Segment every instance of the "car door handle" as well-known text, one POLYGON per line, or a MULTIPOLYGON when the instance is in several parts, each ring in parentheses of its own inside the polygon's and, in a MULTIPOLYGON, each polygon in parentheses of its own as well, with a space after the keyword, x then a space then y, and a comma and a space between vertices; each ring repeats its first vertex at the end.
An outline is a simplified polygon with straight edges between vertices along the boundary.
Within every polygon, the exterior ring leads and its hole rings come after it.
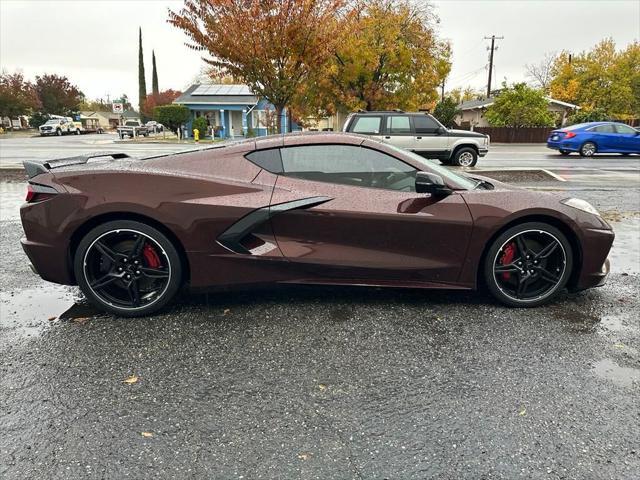
POLYGON ((392 136, 386 136, 383 138, 388 139, 392 138, 390 137, 392 136))
POLYGON ((422 139, 422 136, 417 136, 416 139, 418 140, 422 139))

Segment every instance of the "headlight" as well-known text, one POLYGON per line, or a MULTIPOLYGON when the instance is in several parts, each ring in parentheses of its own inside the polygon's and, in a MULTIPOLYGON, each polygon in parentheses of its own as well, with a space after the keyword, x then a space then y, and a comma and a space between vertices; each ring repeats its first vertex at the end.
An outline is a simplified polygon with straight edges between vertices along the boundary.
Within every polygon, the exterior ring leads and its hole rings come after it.
POLYGON ((594 207, 588 202, 584 200, 576 198, 568 198, 561 201, 561 203, 576 209, 595 215, 599 216, 600 215, 596 208, 594 207))

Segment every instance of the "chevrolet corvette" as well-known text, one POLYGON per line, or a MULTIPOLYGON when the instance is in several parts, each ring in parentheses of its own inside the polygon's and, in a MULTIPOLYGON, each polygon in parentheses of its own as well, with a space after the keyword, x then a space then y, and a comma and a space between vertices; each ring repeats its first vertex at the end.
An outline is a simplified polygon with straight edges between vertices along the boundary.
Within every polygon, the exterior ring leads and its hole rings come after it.
POLYGON ((533 192, 474 175, 455 172, 408 151, 360 135, 325 133, 264 137, 174 154, 136 159, 121 153, 100 153, 40 162, 23 162, 29 180, 26 202, 20 209, 25 235, 21 242, 35 272, 47 281, 79 286, 89 300, 103 310, 122 316, 148 315, 165 307, 182 288, 225 288, 274 283, 345 285, 473 290, 483 286, 501 303, 517 308, 542 305, 564 290, 576 291, 604 284, 609 271, 608 254, 615 235, 608 224, 588 202, 561 194, 533 192))

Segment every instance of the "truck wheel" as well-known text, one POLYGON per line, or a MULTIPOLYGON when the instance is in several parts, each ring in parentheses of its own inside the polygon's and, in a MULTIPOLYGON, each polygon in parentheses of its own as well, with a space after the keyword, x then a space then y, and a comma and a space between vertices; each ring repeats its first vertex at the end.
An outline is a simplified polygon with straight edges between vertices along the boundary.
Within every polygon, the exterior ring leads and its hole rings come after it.
POLYGON ((76 129, 75 133, 76 135, 80 135, 81 133, 82 132, 78 129, 76 129))
POLYGON ((463 147, 456 151, 450 162, 454 165, 464 167, 472 167, 476 165, 478 157, 477 152, 473 148, 469 147, 463 147))
POLYGON ((56 135, 58 136, 62 136, 62 132, 60 128, 59 128, 57 129, 56 130, 56 135))

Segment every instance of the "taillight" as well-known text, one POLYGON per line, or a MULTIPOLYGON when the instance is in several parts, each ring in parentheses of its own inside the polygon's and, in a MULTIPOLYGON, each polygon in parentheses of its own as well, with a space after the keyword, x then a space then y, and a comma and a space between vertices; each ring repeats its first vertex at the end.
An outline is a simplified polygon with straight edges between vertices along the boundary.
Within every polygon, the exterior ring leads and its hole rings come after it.
POLYGON ((564 132, 565 134, 565 139, 569 139, 575 137, 576 135, 576 133, 569 131, 568 132, 564 132))
POLYGON ((49 199, 58 194, 58 193, 54 188, 42 185, 34 184, 29 183, 27 187, 27 192, 25 200, 27 203, 31 203, 43 201, 49 199))

